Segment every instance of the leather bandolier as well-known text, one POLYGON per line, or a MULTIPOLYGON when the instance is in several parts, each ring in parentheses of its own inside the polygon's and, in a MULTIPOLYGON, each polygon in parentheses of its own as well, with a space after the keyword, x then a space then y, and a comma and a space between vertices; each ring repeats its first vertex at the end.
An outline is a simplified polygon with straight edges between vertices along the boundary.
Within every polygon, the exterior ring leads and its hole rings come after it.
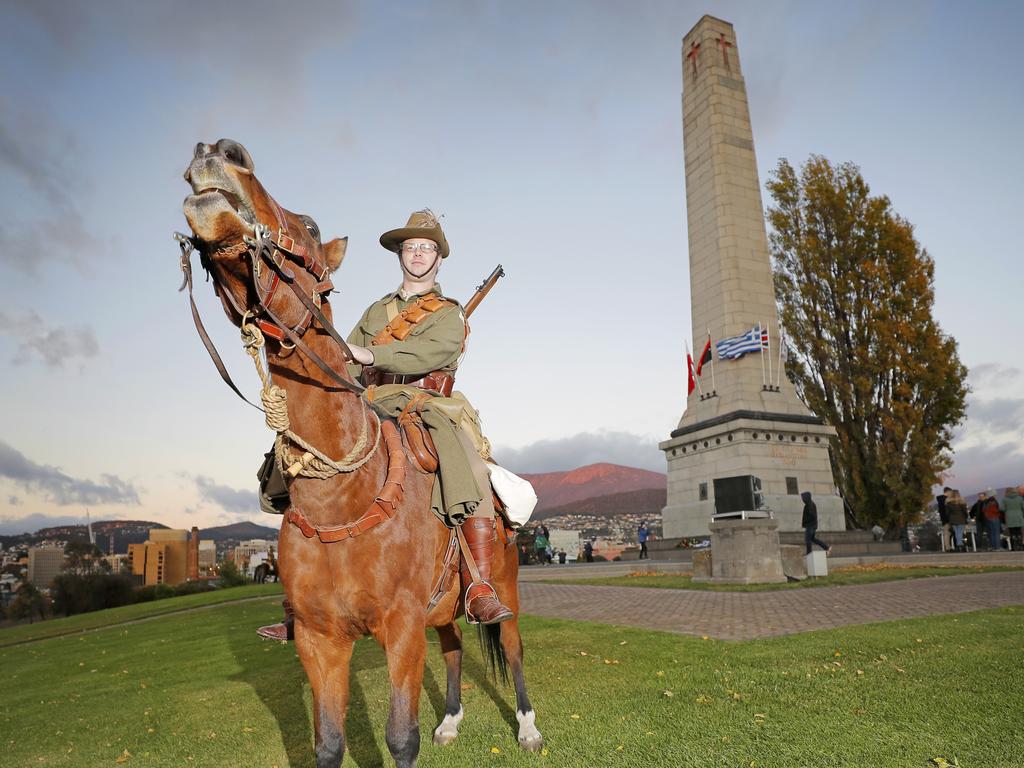
MULTIPOLYGON (((371 346, 377 346, 405 340, 413 331, 417 325, 435 313, 445 308, 457 306, 455 302, 439 297, 434 294, 428 294, 421 297, 390 319, 389 323, 372 339, 371 346)), ((401 384, 434 391, 445 397, 450 397, 454 387, 454 375, 452 371, 439 370, 420 375, 415 374, 407 375, 386 373, 371 367, 364 368, 361 378, 365 386, 391 384, 401 384)))

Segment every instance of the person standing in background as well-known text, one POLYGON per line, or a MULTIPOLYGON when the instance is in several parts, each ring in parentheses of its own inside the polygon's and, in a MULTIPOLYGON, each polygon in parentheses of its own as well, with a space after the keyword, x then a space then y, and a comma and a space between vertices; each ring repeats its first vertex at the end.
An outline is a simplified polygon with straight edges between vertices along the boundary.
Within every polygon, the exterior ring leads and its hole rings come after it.
POLYGON ((986 493, 986 497, 981 509, 981 513, 986 524, 989 540, 989 551, 1001 551, 1001 530, 1002 524, 1001 517, 1000 506, 994 495, 994 490, 990 489, 986 493))
POLYGON ((1024 532, 1024 500, 1016 487, 1005 488, 1004 498, 1000 501, 1000 508, 1010 539, 1012 549, 1019 549, 1024 548, 1024 541, 1022 541, 1022 532, 1024 532))
POLYGON ((948 525, 952 530, 954 549, 958 552, 966 552, 966 547, 964 541, 964 531, 967 519, 967 505, 959 491, 954 489, 945 489, 947 493, 945 503, 948 525))
POLYGON ((801 526, 805 528, 805 539, 806 553, 811 554, 813 544, 816 544, 826 552, 826 555, 831 553, 831 547, 827 544, 816 537, 816 533, 818 525, 818 514, 810 492, 806 491, 800 494, 804 504, 801 526))
POLYGON ((942 551, 946 551, 951 548, 950 535, 951 528, 947 508, 948 495, 952 489, 945 487, 941 495, 936 497, 937 507, 941 528, 942 551))
POLYGON ((975 528, 975 548, 981 548, 986 537, 986 529, 983 508, 987 497, 986 493, 981 492, 969 511, 969 519, 974 522, 975 528))

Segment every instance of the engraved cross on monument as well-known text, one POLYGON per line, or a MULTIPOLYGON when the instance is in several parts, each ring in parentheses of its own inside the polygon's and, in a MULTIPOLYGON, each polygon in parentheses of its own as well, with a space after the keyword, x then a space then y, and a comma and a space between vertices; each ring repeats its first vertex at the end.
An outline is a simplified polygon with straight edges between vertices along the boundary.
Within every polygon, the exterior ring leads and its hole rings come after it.
POLYGON ((759 477, 764 500, 778 518, 780 531, 800 530, 802 502, 798 493, 810 490, 817 504, 820 531, 845 530, 842 500, 836 495, 827 442, 837 432, 807 409, 782 371, 777 349, 779 325, 748 103, 733 25, 707 15, 682 39, 683 123, 693 346, 698 355, 710 333, 714 342, 748 332, 757 324, 767 328, 771 344, 772 376, 766 379, 767 360, 757 351, 732 360, 721 360, 714 350, 714 392, 704 366, 702 372, 703 393, 696 389, 689 395, 685 412, 669 439, 659 444, 668 461, 668 500, 662 514, 665 537, 708 535, 712 513, 724 506, 725 494, 736 495, 744 482, 734 478, 759 477))

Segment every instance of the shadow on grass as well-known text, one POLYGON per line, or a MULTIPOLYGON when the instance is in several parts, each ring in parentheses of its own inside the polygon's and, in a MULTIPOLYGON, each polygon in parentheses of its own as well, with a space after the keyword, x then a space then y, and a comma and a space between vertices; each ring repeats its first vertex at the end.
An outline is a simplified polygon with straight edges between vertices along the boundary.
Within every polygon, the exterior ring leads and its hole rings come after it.
MULTIPOLYGON (((256 636, 257 626, 254 622, 250 632, 231 632, 228 639, 240 671, 231 678, 249 685, 277 723, 289 764, 293 768, 315 766, 314 735, 310 709, 307 705, 309 687, 304 668, 294 652, 294 643, 287 644, 291 653, 265 654, 261 651, 269 641, 256 636)), ((369 715, 370 707, 357 674, 370 669, 386 677, 384 654, 374 642, 357 642, 350 669, 350 696, 345 725, 346 751, 360 768, 383 765, 385 758, 374 736, 374 727, 369 715)), ((261 623, 275 620, 271 613, 261 623)), ((377 726, 383 732, 383 721, 377 726)))
MULTIPOLYGON (((250 687, 277 723, 289 764, 292 768, 315 766, 314 737, 306 674, 291 642, 286 653, 264 653, 268 641, 258 637, 255 631, 258 625, 254 623, 250 631, 230 632, 228 641, 239 670, 231 679, 244 683, 250 687)), ((355 764, 363 768, 385 764, 386 758, 382 749, 387 703, 370 702, 360 680, 363 673, 379 676, 386 687, 386 657, 376 641, 365 639, 356 643, 350 668, 349 683, 350 696, 345 725, 346 751, 355 764), (371 721, 371 712, 380 712, 380 722, 371 721)), ((463 676, 492 701, 513 732, 518 728, 514 708, 510 703, 515 696, 490 675, 483 662, 475 633, 467 631, 464 637, 463 676)), ((432 709, 433 717, 431 727, 442 720, 445 712, 446 679, 437 644, 430 644, 429 652, 438 654, 438 659, 431 658, 424 676, 423 691, 427 699, 421 707, 421 721, 432 709)), ((275 620, 276 607, 269 608, 266 617, 256 614, 260 624, 275 620)))
POLYGON ((307 684, 303 668, 294 654, 266 654, 261 652, 264 644, 272 641, 264 640, 256 635, 257 626, 253 625, 250 632, 236 629, 228 633, 228 641, 239 670, 231 679, 248 684, 277 722, 289 763, 293 767, 315 765, 312 729, 305 702, 304 688, 307 684))

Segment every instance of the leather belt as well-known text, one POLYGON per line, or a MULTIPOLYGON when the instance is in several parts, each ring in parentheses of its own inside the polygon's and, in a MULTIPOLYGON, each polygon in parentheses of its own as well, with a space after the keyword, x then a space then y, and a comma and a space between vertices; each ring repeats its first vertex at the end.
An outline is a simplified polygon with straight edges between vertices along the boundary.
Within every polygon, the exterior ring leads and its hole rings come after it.
POLYGON ((450 397, 454 386, 454 378, 452 374, 441 371, 434 371, 423 376, 390 374, 379 372, 374 370, 371 375, 364 377, 368 384, 398 384, 416 387, 422 389, 435 391, 445 397, 450 397))

